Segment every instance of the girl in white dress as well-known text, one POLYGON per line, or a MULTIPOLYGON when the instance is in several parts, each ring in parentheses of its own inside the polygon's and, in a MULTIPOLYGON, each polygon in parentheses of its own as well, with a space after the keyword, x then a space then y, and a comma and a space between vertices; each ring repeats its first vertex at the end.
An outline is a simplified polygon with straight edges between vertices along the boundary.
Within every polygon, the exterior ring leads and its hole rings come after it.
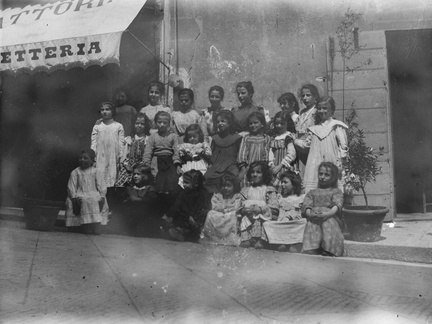
POLYGON ((101 123, 94 125, 91 136, 91 148, 96 154, 96 167, 103 175, 106 187, 109 188, 108 199, 108 203, 114 202, 114 188, 117 178, 121 158, 123 153, 122 149, 124 145, 124 127, 113 119, 116 112, 115 105, 111 102, 103 102, 100 107, 100 111, 102 119, 101 123))

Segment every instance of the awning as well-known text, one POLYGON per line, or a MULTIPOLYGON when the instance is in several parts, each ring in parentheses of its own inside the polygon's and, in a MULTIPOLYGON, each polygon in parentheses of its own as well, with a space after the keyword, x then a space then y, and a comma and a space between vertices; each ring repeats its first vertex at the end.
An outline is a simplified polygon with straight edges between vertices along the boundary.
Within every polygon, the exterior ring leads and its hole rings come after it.
POLYGON ((51 4, 27 6, 23 8, 6 9, 0 12, 0 71, 10 70, 15 71, 22 69, 33 71, 44 71, 51 72, 58 69, 67 69, 78 66, 86 68, 91 65, 103 65, 109 63, 119 63, 119 52, 121 35, 128 27, 144 5, 147 0, 63 0, 51 4))

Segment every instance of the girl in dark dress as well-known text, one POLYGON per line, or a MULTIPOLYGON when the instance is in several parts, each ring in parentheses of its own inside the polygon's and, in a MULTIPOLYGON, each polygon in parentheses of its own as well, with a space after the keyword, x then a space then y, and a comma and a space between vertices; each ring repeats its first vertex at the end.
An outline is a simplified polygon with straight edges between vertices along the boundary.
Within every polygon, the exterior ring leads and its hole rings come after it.
POLYGON ((237 176, 239 172, 237 165, 237 158, 242 138, 240 135, 236 134, 233 127, 234 123, 234 117, 232 112, 227 110, 221 110, 217 115, 216 120, 216 124, 218 131, 218 133, 212 137, 211 149, 212 153, 211 161, 211 165, 208 169, 205 175, 205 186, 209 192, 218 192, 219 178, 227 171, 228 171, 237 176))

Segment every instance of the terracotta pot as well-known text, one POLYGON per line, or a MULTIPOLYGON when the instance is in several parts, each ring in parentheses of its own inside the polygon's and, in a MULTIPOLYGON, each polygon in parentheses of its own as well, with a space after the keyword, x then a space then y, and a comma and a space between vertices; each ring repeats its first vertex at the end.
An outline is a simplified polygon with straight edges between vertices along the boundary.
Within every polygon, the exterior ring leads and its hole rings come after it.
POLYGON ((31 230, 48 231, 53 231, 55 224, 59 212, 64 206, 64 202, 51 201, 43 200, 31 199, 25 198, 23 209, 25 217, 26 223, 26 228, 31 230))
POLYGON ((381 206, 369 206, 369 209, 364 206, 344 206, 342 210, 345 222, 350 235, 350 239, 354 241, 365 242, 374 242, 379 240, 381 236, 382 225, 386 215, 389 210, 388 208, 381 206))

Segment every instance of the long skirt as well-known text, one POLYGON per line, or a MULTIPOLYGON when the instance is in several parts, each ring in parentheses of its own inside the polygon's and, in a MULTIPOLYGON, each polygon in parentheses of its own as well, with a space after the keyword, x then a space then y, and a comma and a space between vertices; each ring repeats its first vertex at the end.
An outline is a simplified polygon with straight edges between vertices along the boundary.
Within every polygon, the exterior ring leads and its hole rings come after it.
POLYGON ((344 239, 339 222, 333 217, 320 224, 316 224, 308 221, 305 228, 303 242, 303 251, 315 250, 321 248, 325 251, 330 253, 336 256, 342 256, 344 252, 344 239))
POLYGON ((157 164, 158 172, 156 176, 155 183, 155 189, 157 193, 168 193, 180 190, 178 185, 179 177, 176 167, 173 162, 171 155, 162 155, 157 157, 157 164))
POLYGON ((224 213, 212 210, 207 213, 207 216, 203 230, 204 237, 203 242, 216 243, 226 245, 239 245, 240 241, 240 238, 237 234, 237 216, 233 213, 224 213))
POLYGON ((80 226, 84 224, 100 223, 105 226, 108 222, 108 214, 109 210, 107 200, 106 198, 103 205, 101 210, 99 203, 100 195, 97 193, 93 193, 86 196, 81 197, 81 203, 79 213, 78 215, 74 214, 72 200, 68 197, 66 201, 65 221, 67 227, 80 226))

